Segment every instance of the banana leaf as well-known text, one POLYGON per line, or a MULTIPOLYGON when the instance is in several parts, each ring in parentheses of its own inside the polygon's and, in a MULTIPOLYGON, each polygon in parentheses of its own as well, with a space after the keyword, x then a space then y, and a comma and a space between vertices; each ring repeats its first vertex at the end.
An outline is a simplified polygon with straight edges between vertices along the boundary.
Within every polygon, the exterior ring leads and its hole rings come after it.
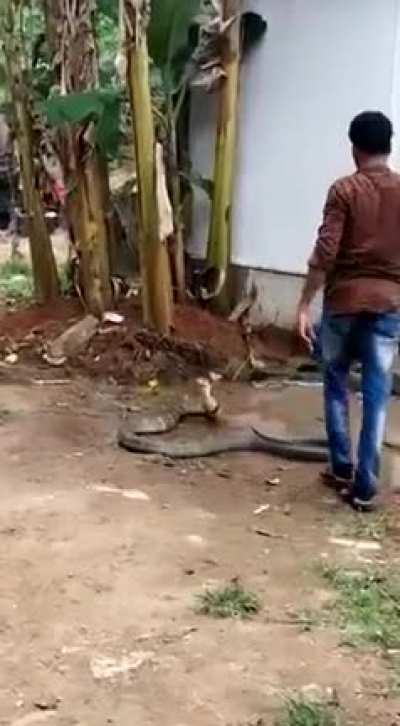
POLYGON ((118 22, 118 4, 117 0, 97 0, 97 12, 107 16, 113 20, 113 21, 118 22))
POLYGON ((115 157, 117 153, 120 139, 120 111, 121 97, 119 91, 103 90, 67 94, 62 96, 55 96, 46 101, 43 105, 49 124, 54 127, 58 127, 67 124, 75 125, 93 123, 95 130, 95 143, 101 153, 105 156, 115 157))
POLYGON ((151 19, 148 31, 149 53, 155 65, 161 70, 164 82, 169 93, 176 91, 182 80, 186 65, 190 57, 191 51, 189 40, 190 29, 200 9, 201 0, 153 0, 151 19))

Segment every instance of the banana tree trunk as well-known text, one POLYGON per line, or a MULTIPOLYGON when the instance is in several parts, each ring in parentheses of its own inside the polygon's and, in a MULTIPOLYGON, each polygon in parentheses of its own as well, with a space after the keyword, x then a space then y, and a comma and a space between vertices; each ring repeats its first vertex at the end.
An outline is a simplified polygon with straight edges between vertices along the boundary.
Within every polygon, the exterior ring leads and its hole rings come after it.
POLYGON ((174 241, 173 254, 177 300, 182 304, 185 300, 186 294, 185 271, 184 248, 184 229, 182 215, 182 205, 181 184, 179 175, 178 152, 176 121, 172 100, 170 99, 168 112, 169 122, 169 170, 171 182, 171 196, 174 218, 174 241))
POLYGON ((33 137, 33 122, 31 108, 30 90, 26 85, 22 49, 21 6, 19 0, 9 0, 4 29, 4 45, 9 89, 13 107, 16 139, 19 152, 24 204, 27 221, 34 282, 35 296, 39 302, 51 301, 59 295, 59 283, 56 265, 40 195, 35 165, 36 152, 33 137))
POLYGON ((215 154, 214 181, 214 193, 212 207, 207 255, 209 266, 218 270, 219 274, 216 288, 210 292, 210 297, 215 297, 220 295, 224 288, 231 254, 231 226, 238 123, 238 107, 240 60, 240 26, 241 0, 223 0, 224 20, 236 18, 223 42, 223 51, 222 56, 223 68, 226 76, 221 88, 215 154))
POLYGON ((172 291, 168 252, 165 240, 160 239, 157 188, 156 149, 151 97, 146 29, 150 4, 145 0, 124 0, 124 12, 128 67, 127 77, 133 117, 136 166, 138 182, 139 202, 139 246, 143 288, 143 310, 145 323, 154 327, 160 334, 168 334, 172 325, 172 291))
POLYGON ((100 166, 99 170, 101 181, 102 203, 103 214, 106 232, 109 266, 109 271, 110 277, 118 271, 118 241, 116 224, 112 197, 110 185, 110 175, 107 160, 100 156, 98 159, 100 166))
MULTIPOLYGON (((105 192, 105 181, 103 161, 96 150, 85 143, 84 135, 66 127, 61 140, 61 156, 67 185, 70 191, 66 206, 71 235, 78 254, 79 264, 79 274, 82 296, 89 310, 99 318, 112 303, 108 242, 108 232, 104 206, 105 192)), ((94 26, 95 5, 93 0, 44 0, 49 45, 54 55, 56 79, 62 94, 91 90, 98 85, 98 62, 94 26)))
POLYGON ((103 195, 100 181, 98 160, 95 154, 80 164, 78 168, 76 196, 79 213, 77 221, 78 240, 80 251, 81 281, 85 296, 85 301, 90 311, 99 317, 104 313, 105 309, 111 302, 111 294, 107 240, 107 232, 103 210, 103 195))

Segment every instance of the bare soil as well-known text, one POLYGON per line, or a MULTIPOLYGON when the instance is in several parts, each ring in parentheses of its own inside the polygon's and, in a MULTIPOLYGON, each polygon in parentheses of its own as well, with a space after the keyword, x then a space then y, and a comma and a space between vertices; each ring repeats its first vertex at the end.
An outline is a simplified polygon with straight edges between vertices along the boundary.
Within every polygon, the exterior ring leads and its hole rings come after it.
MULTIPOLYGON (((328 542, 333 531, 348 524, 348 513, 336 499, 320 487, 317 468, 311 465, 292 465, 260 455, 227 455, 205 461, 178 463, 131 455, 116 448, 115 435, 122 412, 128 404, 139 408, 163 401, 164 387, 155 399, 140 389, 76 376, 67 382, 56 384, 50 370, 20 364, 4 372, 1 381, 2 437, 0 478, 2 498, 0 517, 0 725, 18 726, 45 723, 56 726, 211 726, 247 726, 262 718, 265 726, 272 726, 286 694, 311 685, 336 690, 348 724, 400 725, 400 702, 388 694, 389 671, 380 654, 341 647, 341 634, 333 627, 304 629, 300 621, 305 608, 320 609, 331 598, 316 568, 322 562, 364 566, 359 552, 328 542), (196 595, 205 588, 227 583, 239 577, 244 586, 258 594, 263 604, 260 614, 248 622, 211 620, 195 612, 196 595), (267 503, 270 509, 257 517, 253 511, 267 503), (277 476, 279 484, 271 488, 264 482, 277 476), (256 535, 254 528, 263 529, 271 536, 256 535)), ((321 403, 319 389, 286 388, 278 391, 256 391, 248 385, 218 384, 224 412, 265 421, 275 432, 301 432, 320 427, 321 403)), ((388 538, 379 551, 366 554, 372 562, 400 562, 397 538, 388 538)), ((185 389, 178 385, 164 395, 179 397, 185 389)))
MULTIPOLYGON (((57 372, 66 375, 72 375, 77 371, 93 377, 112 380, 121 383, 143 383, 155 377, 171 382, 190 378, 198 372, 213 369, 223 371, 229 363, 233 372, 240 369, 248 354, 240 326, 193 306, 175 306, 173 335, 169 338, 163 338, 143 329, 139 301, 127 300, 119 305, 118 310, 125 317, 122 325, 104 325, 85 351, 57 372)), ((77 299, 68 299, 46 306, 32 305, 0 313, 0 352, 17 351, 22 361, 40 363, 46 344, 86 314, 77 299)), ((288 359, 292 352, 292 342, 281 330, 271 328, 267 333, 256 333, 253 337, 254 352, 258 356, 280 363, 288 359)))

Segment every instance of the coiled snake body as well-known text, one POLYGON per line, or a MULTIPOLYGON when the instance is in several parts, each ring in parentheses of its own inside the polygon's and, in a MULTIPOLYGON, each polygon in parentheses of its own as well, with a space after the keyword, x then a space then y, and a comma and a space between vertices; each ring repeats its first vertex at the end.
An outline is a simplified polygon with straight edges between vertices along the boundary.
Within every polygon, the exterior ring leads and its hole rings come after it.
POLYGON ((211 384, 202 382, 202 399, 198 402, 184 400, 174 408, 153 414, 135 414, 130 416, 118 433, 118 445, 131 452, 146 454, 157 454, 180 459, 212 456, 220 453, 238 451, 261 452, 291 460, 324 462, 328 460, 327 440, 318 438, 306 438, 286 439, 267 436, 254 424, 235 423, 235 416, 224 419, 218 419, 218 403, 212 395, 211 384), (176 429, 181 421, 189 417, 202 417, 210 421, 210 432, 195 439, 187 439, 179 435, 166 437, 163 435, 176 429))

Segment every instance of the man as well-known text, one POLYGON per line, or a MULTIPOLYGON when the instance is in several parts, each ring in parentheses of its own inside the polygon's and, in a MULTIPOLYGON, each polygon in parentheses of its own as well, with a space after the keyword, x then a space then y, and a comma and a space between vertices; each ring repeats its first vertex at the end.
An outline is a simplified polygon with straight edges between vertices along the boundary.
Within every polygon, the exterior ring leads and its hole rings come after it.
POLYGON ((353 147, 353 156, 357 170, 355 174, 335 182, 328 193, 323 221, 315 248, 309 263, 309 271, 298 308, 297 325, 300 336, 312 349, 316 343, 310 315, 310 304, 319 290, 324 287, 324 302, 319 342, 321 349, 324 374, 325 414, 331 461, 329 483, 344 490, 345 497, 356 509, 366 511, 373 509, 376 502, 380 457, 383 444, 387 408, 392 384, 391 371, 400 335, 400 177, 388 168, 393 132, 391 121, 379 112, 364 112, 351 122, 349 134, 353 147), (363 418, 358 451, 358 462, 354 471, 349 427, 348 378, 351 363, 358 359, 362 365, 363 418))

